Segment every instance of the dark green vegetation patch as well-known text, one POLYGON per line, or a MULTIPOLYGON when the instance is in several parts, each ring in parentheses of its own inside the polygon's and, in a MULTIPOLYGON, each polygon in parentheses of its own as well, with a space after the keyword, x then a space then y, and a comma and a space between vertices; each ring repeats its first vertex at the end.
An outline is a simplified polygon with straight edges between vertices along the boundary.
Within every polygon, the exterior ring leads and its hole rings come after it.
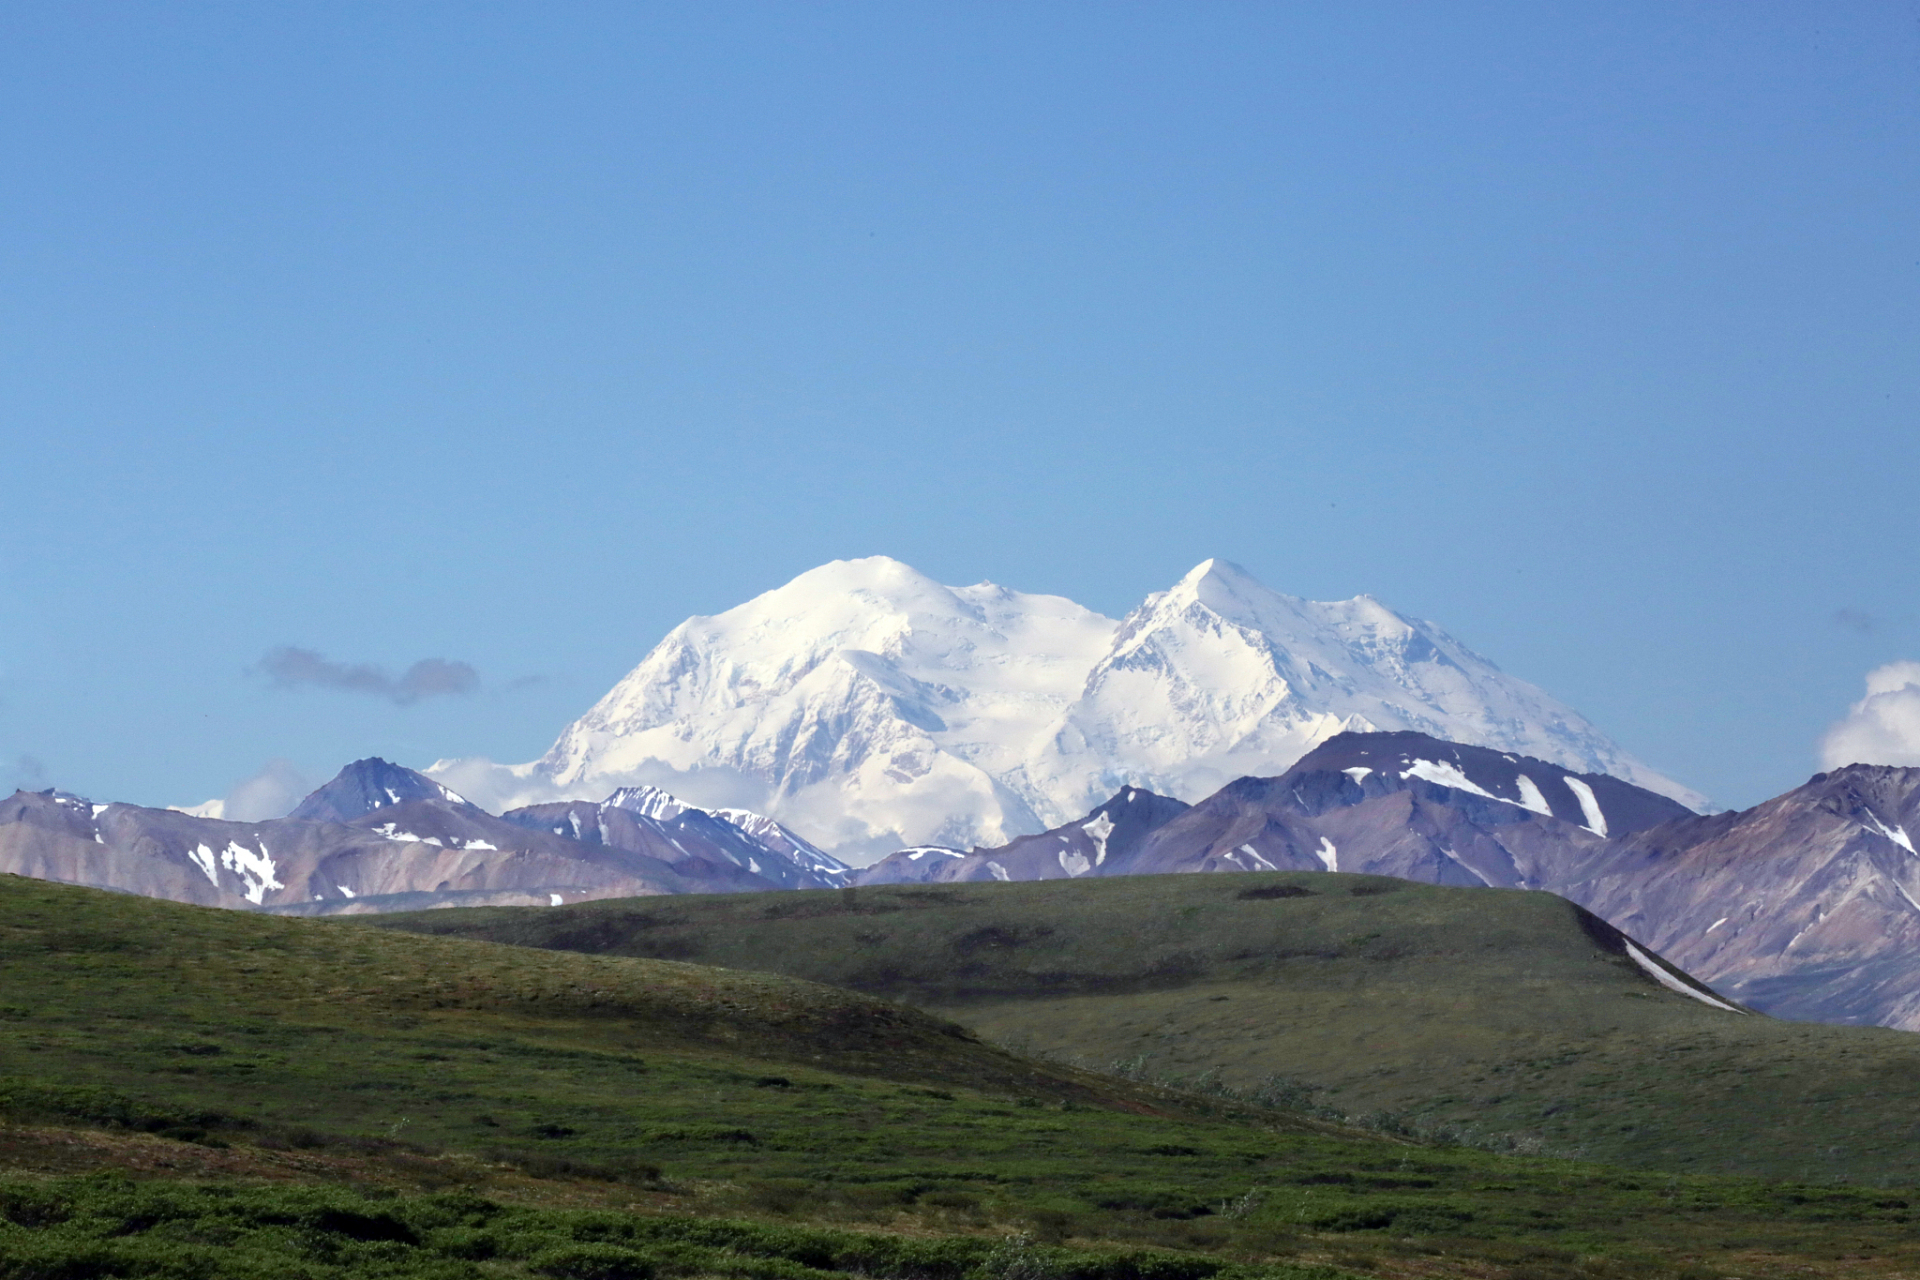
POLYGON ((575 1280, 643 1280, 679 1276, 737 1277, 741 1280, 819 1280, 854 1275, 882 1280, 1011 1280, 1010 1271, 1033 1280, 1308 1280, 1317 1270, 1285 1265, 1250 1267, 1204 1257, 1147 1250, 1093 1252, 976 1237, 925 1238, 723 1220, 513 1207, 467 1192, 422 1195, 360 1194, 335 1189, 182 1186, 99 1177, 48 1184, 0 1184, 0 1280, 54 1280, 69 1277, 448 1277, 525 1276, 575 1280))

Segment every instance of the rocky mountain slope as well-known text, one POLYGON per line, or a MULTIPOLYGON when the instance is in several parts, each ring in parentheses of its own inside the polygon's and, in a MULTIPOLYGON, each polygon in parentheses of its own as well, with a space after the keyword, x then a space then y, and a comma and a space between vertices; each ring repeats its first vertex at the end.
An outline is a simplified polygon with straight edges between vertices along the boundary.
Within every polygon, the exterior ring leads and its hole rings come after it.
POLYGON ((723 614, 683 622, 536 762, 507 768, 482 761, 441 761, 429 774, 494 808, 603 794, 618 785, 657 784, 708 806, 744 805, 806 832, 823 847, 857 860, 902 847, 995 845, 1063 823, 1128 785, 1194 803, 1241 775, 1275 775, 1342 730, 1408 730, 1546 759, 1583 773, 1606 773, 1695 805, 1702 799, 1634 760, 1577 713, 1476 655, 1433 624, 1406 617, 1365 596, 1331 604, 1274 593, 1228 562, 1211 559, 1116 622, 1059 597, 1023 594, 990 584, 950 589, 889 558, 833 562, 723 614))
POLYGON ((623 788, 604 802, 571 801, 525 807, 502 814, 503 821, 585 843, 646 854, 673 864, 685 876, 698 862, 706 879, 738 881, 746 889, 745 875, 761 881, 751 888, 807 889, 838 886, 850 869, 789 830, 759 815, 737 810, 710 812, 691 806, 656 788, 623 788))
POLYGON ((799 838, 757 815, 740 814, 754 829, 656 795, 650 802, 657 817, 617 804, 559 806, 566 814, 522 810, 495 817, 423 775, 375 758, 355 762, 305 800, 289 818, 243 824, 129 805, 98 805, 57 791, 16 793, 0 805, 0 871, 204 905, 323 915, 462 903, 545 905, 595 898, 831 886, 846 869, 799 838))
POLYGON ((1879 1024, 1920 1031, 1920 860, 1914 845, 1920 830, 1920 768, 1853 765, 1816 776, 1799 788, 1746 811, 1685 819, 1628 835, 1603 849, 1581 878, 1554 888, 1640 936, 1726 993, 1783 1017, 1879 1024))
POLYGON ((1569 878, 1563 868, 1580 865, 1607 833, 1623 834, 1694 814, 1676 801, 1600 774, 1576 774, 1545 761, 1402 732, 1337 735, 1277 778, 1242 777, 1195 805, 1129 787, 1081 819, 991 850, 901 851, 854 875, 859 884, 1050 879, 1212 871, 1333 870, 1388 875, 1442 884, 1537 888, 1569 878))

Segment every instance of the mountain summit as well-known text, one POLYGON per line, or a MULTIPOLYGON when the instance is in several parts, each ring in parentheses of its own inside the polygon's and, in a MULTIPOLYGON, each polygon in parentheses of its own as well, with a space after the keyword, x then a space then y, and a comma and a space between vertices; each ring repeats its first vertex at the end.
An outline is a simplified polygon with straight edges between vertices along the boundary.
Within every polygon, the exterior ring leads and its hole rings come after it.
POLYGON ((682 623, 535 763, 505 768, 472 761, 445 761, 428 772, 493 806, 606 792, 619 785, 661 785, 704 806, 737 805, 768 814, 827 848, 858 859, 905 845, 999 845, 1079 816, 1127 785, 1195 802, 1240 775, 1276 775, 1340 731, 1407 731, 1541 758, 1582 773, 1608 773, 1690 804, 1703 799, 1633 759, 1576 712, 1494 666, 1432 624, 1401 615, 1368 596, 1326 604, 1278 594, 1226 560, 1208 560, 1116 622, 1061 597, 1020 593, 990 583, 948 588, 895 559, 875 557, 827 564, 727 612, 682 623))
POLYGON ((471 808, 469 802, 444 786, 415 771, 377 757, 370 757, 347 764, 334 778, 310 794, 287 816, 294 820, 348 823, 374 810, 417 800, 441 800, 471 808))

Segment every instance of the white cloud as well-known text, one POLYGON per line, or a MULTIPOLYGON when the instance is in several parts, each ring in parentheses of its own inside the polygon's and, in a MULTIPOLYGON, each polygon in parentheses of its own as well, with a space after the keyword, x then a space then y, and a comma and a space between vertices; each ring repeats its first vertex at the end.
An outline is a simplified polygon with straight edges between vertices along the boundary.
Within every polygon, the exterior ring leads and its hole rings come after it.
POLYGON ((1880 666, 1866 675, 1866 696, 1850 708, 1848 715, 1829 729, 1821 743, 1822 768, 1830 770, 1854 763, 1920 767, 1920 662, 1902 661, 1880 666))

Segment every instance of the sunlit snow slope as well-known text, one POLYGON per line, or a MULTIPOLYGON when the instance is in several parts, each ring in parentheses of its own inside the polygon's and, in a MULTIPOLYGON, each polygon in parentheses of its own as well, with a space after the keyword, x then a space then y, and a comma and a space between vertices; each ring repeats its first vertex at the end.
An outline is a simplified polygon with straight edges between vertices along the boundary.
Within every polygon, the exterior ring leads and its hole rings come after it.
POLYGON ((1636 762, 1579 715, 1471 652, 1433 625, 1404 617, 1366 596, 1339 603, 1308 602, 1272 592, 1226 561, 1207 561, 1117 623, 1060 597, 1023 594, 990 584, 950 589, 895 560, 876 557, 828 564, 725 613, 683 622, 537 762, 504 768, 481 761, 445 761, 428 772, 493 807, 565 796, 597 796, 626 783, 664 786, 705 806, 738 805, 769 814, 826 848, 861 862, 905 844, 996 845, 1085 813, 1126 784, 1196 802, 1236 776, 1276 774, 1341 729, 1405 730, 1537 756, 1583 772, 1606 772, 1695 805, 1702 799, 1636 762))

